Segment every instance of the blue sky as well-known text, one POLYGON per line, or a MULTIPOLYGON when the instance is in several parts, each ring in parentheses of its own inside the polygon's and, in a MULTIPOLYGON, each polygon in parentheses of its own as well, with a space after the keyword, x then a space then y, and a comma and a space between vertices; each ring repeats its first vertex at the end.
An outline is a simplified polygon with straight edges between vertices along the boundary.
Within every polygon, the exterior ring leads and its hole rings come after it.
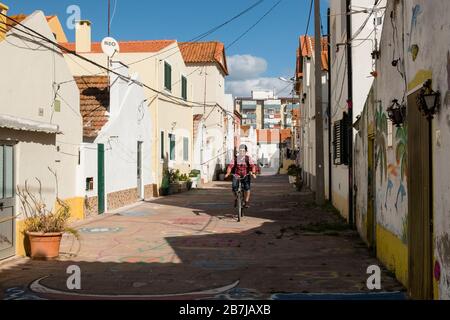
MULTIPOLYGON (((226 52, 233 71, 229 80, 228 91, 240 96, 250 89, 268 89, 275 88, 279 90, 286 87, 286 83, 276 80, 279 76, 292 77, 295 69, 295 57, 299 35, 305 32, 310 0, 283 0, 272 12, 244 37, 226 52), (247 67, 247 72, 240 73, 243 65, 247 67)), ((229 0, 225 1, 209 0, 111 0, 112 12, 115 9, 111 27, 111 35, 119 40, 172 39, 187 41, 225 21, 256 2, 258 0, 229 0)), ((81 11, 81 18, 89 20, 93 23, 93 39, 98 42, 107 35, 107 0, 0 0, 10 6, 9 14, 30 13, 39 9, 47 15, 58 15, 70 41, 74 40, 74 31, 67 28, 65 23, 69 16, 66 10, 71 5, 78 5, 81 11)), ((217 40, 229 44, 260 18, 275 4, 278 0, 264 0, 261 4, 238 19, 209 36, 203 40, 217 40)), ((327 0, 322 0, 322 17, 324 32, 326 32, 326 16, 327 0)), ((312 16, 308 34, 313 34, 314 28, 312 16)), ((286 88, 282 93, 289 94, 290 88, 286 88)))

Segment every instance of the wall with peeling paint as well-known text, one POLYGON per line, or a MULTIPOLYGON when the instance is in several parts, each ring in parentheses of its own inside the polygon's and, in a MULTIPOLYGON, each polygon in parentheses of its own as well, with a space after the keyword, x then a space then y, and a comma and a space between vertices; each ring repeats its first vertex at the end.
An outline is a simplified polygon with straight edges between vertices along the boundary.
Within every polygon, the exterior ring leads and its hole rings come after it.
POLYGON ((423 85, 423 75, 431 76, 433 90, 441 91, 441 107, 439 112, 433 120, 432 134, 433 144, 433 179, 434 197, 433 201, 434 207, 433 213, 434 225, 434 257, 440 268, 440 276, 437 282, 438 295, 440 299, 450 299, 450 171, 448 166, 450 155, 450 43, 450 23, 448 17, 450 10, 450 0, 437 0, 432 2, 423 0, 415 0, 406 2, 404 25, 405 23, 406 68, 408 79, 408 88, 410 92, 415 91, 417 87, 423 85))
MULTIPOLYGON (((393 98, 406 103, 406 97, 423 86, 427 79, 432 79, 432 89, 441 91, 441 107, 432 124, 433 156, 433 218, 434 222, 433 236, 435 269, 434 298, 450 299, 450 173, 447 162, 450 157, 450 40, 450 24, 448 20, 450 9, 450 0, 437 0, 432 3, 422 0, 388 1, 380 46, 381 57, 377 61, 376 69, 378 74, 374 84, 375 96, 375 113, 373 120, 376 126, 375 137, 376 187, 377 255, 388 268, 395 272, 398 279, 407 286, 408 261, 407 256, 408 201, 407 170, 407 125, 399 128, 392 127, 388 119, 386 110, 392 103, 393 98)), ((357 136, 355 143, 355 155, 356 189, 360 190, 367 187, 367 181, 358 176, 366 174, 364 165, 367 161, 363 136, 357 136)), ((357 193, 355 205, 360 221, 358 227, 363 238, 366 236, 365 231, 364 211, 367 207, 364 195, 357 193)), ((360 123, 366 125, 370 121, 370 117, 360 123)))

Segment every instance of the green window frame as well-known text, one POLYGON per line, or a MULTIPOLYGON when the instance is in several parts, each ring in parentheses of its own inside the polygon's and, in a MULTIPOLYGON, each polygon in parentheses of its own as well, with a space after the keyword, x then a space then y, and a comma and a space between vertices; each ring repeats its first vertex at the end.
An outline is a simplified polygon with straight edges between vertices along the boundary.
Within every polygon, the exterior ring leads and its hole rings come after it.
POLYGON ((181 91, 181 95, 184 100, 187 100, 187 78, 185 76, 181 76, 181 86, 182 84, 181 91))
POLYGON ((163 159, 164 161, 165 156, 164 151, 165 153, 164 138, 164 131, 161 131, 160 136, 160 145, 161 159, 163 159))
POLYGON ((189 161, 189 139, 188 137, 184 137, 183 140, 183 160, 185 161, 189 161))
POLYGON ((169 134, 170 148, 169 160, 175 160, 176 142, 175 135, 173 134, 169 134))
POLYGON ((172 89, 172 69, 170 64, 166 62, 164 62, 164 86, 166 90, 171 91, 172 89))

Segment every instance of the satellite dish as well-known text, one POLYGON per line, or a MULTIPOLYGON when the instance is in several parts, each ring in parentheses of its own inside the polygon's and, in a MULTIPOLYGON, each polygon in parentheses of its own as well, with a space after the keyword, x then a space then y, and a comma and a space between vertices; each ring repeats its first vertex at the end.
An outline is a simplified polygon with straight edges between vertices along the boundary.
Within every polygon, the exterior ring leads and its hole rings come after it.
POLYGON ((116 52, 120 52, 119 44, 114 38, 110 37, 107 37, 102 40, 101 45, 102 50, 105 54, 111 58, 116 52))

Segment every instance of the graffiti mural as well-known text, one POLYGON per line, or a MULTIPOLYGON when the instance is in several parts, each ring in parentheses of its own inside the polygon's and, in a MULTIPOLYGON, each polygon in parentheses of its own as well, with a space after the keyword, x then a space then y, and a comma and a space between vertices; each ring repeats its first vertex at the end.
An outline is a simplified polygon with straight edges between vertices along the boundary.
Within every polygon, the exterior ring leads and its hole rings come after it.
POLYGON ((381 103, 379 103, 378 108, 375 115, 376 121, 376 136, 375 141, 376 145, 375 162, 375 167, 380 173, 381 184, 387 176, 387 159, 386 152, 387 148, 386 143, 386 139, 388 127, 387 117, 385 112, 383 111, 381 103))
POLYGON ((400 168, 400 185, 398 189, 397 194, 395 205, 396 210, 398 211, 399 197, 401 202, 403 202, 406 195, 405 181, 407 173, 407 142, 408 144, 407 137, 407 124, 405 124, 401 127, 398 127, 396 131, 396 137, 397 141, 396 150, 396 158, 397 164, 400 168))

